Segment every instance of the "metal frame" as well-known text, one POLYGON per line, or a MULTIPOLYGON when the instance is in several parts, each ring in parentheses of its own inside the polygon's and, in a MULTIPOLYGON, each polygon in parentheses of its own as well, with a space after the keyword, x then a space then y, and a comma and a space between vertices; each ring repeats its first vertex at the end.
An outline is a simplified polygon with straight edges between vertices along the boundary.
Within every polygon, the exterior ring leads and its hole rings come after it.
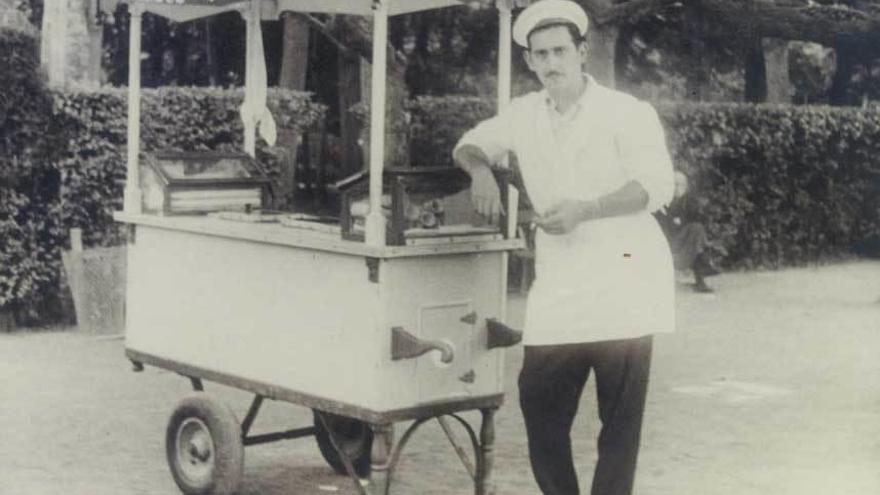
MULTIPOLYGON (((390 449, 389 459, 380 459, 377 464, 371 455, 374 471, 384 475, 377 485, 378 491, 373 495, 388 495, 396 467, 409 440, 421 426, 435 418, 473 481, 476 495, 488 495, 492 493, 491 477, 494 455, 494 413, 500 407, 503 395, 489 397, 491 401, 478 405, 463 402, 458 408, 449 408, 447 404, 426 406, 428 412, 403 419, 415 419, 395 445, 391 441, 391 423, 387 416, 376 416, 373 421, 355 416, 348 416, 366 422, 376 434, 379 442, 388 441, 390 449), (474 456, 473 464, 455 435, 447 417, 457 421, 466 431, 474 456), (470 424, 456 412, 477 409, 482 413, 481 431, 479 437, 470 424)), ((254 398, 241 424, 241 440, 244 447, 300 438, 315 436, 318 428, 311 426, 250 436, 250 431, 267 396, 259 391, 263 384, 218 373, 208 372, 191 366, 130 351, 125 351, 136 371, 143 371, 145 362, 160 368, 175 372, 189 379, 194 391, 205 392, 203 378, 255 393, 254 398)), ((329 412, 339 414, 334 411, 314 408, 306 403, 300 403, 306 407, 312 407, 328 436, 356 489, 362 495, 368 495, 355 470, 351 459, 342 447, 325 416, 329 412)), ((277 397, 288 402, 297 403, 285 393, 283 397, 277 397)), ((325 407, 336 401, 323 401, 325 407)))
POLYGON ((388 424, 427 417, 440 416, 461 411, 500 407, 503 403, 504 393, 425 404, 408 408, 380 411, 369 409, 335 400, 326 399, 298 391, 195 366, 128 349, 125 356, 132 361, 135 370, 141 369, 146 364, 177 373, 187 378, 214 382, 247 391, 271 399, 280 400, 331 413, 356 419, 372 424, 388 424))
MULTIPOLYGON (((459 0, 261 0, 223 1, 214 6, 204 3, 197 5, 171 5, 155 0, 110 0, 103 8, 111 10, 121 1, 129 4, 130 14, 128 120, 128 149, 126 185, 124 193, 124 212, 130 214, 141 213, 141 195, 138 176, 138 155, 140 148, 140 63, 142 14, 147 10, 177 20, 188 20, 236 9, 241 12, 247 27, 245 107, 250 111, 258 111, 247 103, 260 105, 257 95, 265 84, 265 76, 260 77, 256 72, 263 62, 260 20, 265 17, 277 16, 283 11, 325 11, 373 16, 373 30, 371 88, 371 101, 377 104, 370 105, 370 212, 366 217, 365 243, 374 247, 383 247, 386 243, 385 219, 381 212, 382 180, 384 165, 385 112, 388 18, 393 15, 462 4, 459 0)), ((511 9, 507 1, 498 1, 499 18, 498 109, 505 108, 510 98, 511 50, 511 9)), ((256 137, 256 114, 245 112, 245 151, 254 156, 256 137)), ((515 214, 508 219, 508 238, 515 233, 515 214)), ((514 192, 514 199, 511 203, 511 210, 515 213, 516 197, 514 192)))
MULTIPOLYGON (((365 248, 386 257, 396 253, 385 249, 385 218, 381 213, 382 179, 384 169, 386 48, 389 16, 404 13, 461 4, 458 0, 244 0, 238 2, 219 0, 218 4, 182 5, 165 4, 159 0, 105 0, 103 8, 112 11, 120 1, 129 4, 130 21, 127 149, 127 171, 123 213, 116 215, 117 220, 138 224, 142 206, 139 178, 140 126, 140 57, 143 12, 149 11, 181 22, 230 10, 240 11, 247 24, 246 101, 260 106, 256 85, 265 85, 265 78, 255 74, 261 60, 260 19, 276 17, 284 10, 358 14, 373 17, 373 64, 371 90, 370 133, 370 179, 369 184, 371 211, 366 220, 365 248)), ((371 456, 374 479, 370 492, 386 494, 397 462, 405 445, 418 428, 431 418, 437 418, 475 482, 476 495, 492 493, 491 474, 494 444, 494 414, 503 401, 504 393, 422 405, 390 411, 375 411, 271 385, 126 349, 126 354, 138 372, 146 363, 187 376, 196 390, 204 390, 202 380, 213 381, 252 392, 256 395, 241 426, 243 444, 253 445, 315 434, 315 428, 303 428, 248 437, 264 398, 273 398, 361 420, 370 424, 375 436, 371 456), (476 453, 473 467, 443 418, 447 414, 460 423, 466 430, 476 453), (474 431, 456 412, 477 409, 482 413, 482 423, 479 439, 474 431), (397 445, 393 445, 393 421, 416 420, 407 430, 397 445)), ((511 45, 511 14, 509 1, 498 1, 499 17, 498 109, 504 109, 510 97, 511 45)), ((254 112, 260 109, 246 105, 244 149, 253 157, 257 124, 254 112)), ((328 428, 330 438, 360 493, 367 493, 356 477, 350 461, 328 428)), ((500 288, 505 292, 507 253, 498 260, 503 264, 500 288)), ((508 218, 507 237, 513 240, 516 221, 514 213, 508 218)), ((402 250, 397 255, 433 254, 436 248, 422 250, 402 250)), ((511 189, 510 211, 516 212, 516 192, 511 189)), ((506 244, 494 243, 495 247, 504 251, 506 244)), ((513 248, 522 243, 508 240, 513 248)), ((502 315, 507 310, 502 299, 502 315)))

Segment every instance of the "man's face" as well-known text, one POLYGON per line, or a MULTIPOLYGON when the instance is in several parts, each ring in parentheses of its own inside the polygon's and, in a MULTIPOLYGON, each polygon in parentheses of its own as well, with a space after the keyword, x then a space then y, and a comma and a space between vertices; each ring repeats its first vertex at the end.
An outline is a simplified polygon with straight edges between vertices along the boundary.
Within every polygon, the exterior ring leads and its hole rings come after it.
POLYGON ((582 67, 586 60, 586 48, 584 43, 575 44, 571 34, 567 27, 559 25, 533 32, 529 38, 530 46, 529 50, 525 52, 525 60, 528 66, 537 76, 546 89, 551 90, 565 89, 580 84, 582 76, 582 67))

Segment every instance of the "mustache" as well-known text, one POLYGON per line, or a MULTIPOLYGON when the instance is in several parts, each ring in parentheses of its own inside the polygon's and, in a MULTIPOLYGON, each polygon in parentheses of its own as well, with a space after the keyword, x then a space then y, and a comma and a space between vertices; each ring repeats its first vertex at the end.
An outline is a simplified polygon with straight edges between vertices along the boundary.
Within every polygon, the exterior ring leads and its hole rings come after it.
POLYGON ((549 71, 544 74, 545 77, 558 76, 562 76, 563 74, 562 72, 558 71, 549 71))

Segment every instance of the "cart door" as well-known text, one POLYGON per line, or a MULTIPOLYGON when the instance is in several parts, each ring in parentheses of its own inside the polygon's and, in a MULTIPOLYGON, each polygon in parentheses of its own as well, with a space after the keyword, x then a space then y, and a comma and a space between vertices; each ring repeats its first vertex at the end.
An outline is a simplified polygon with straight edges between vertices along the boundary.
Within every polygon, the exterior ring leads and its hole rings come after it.
POLYGON ((432 352, 418 360, 417 369, 420 402, 425 402, 467 395, 473 380, 473 370, 472 349, 475 336, 473 318, 467 317, 473 312, 473 302, 468 300, 440 304, 424 305, 419 308, 418 335, 421 339, 445 341, 454 348, 454 359, 450 364, 442 363, 438 352, 432 352))

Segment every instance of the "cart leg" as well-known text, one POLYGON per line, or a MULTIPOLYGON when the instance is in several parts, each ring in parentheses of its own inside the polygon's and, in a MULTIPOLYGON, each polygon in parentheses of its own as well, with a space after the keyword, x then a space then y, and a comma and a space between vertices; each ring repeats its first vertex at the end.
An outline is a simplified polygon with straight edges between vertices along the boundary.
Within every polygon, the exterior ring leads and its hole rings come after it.
POLYGON ((374 436, 371 453, 371 470, 369 490, 369 495, 386 495, 389 491, 390 481, 391 455, 394 439, 393 424, 371 424, 374 436))
POLYGON ((476 495, 495 495, 495 488, 492 476, 494 465, 494 449, 495 437, 494 418, 497 408, 486 408, 480 410, 482 415, 482 421, 480 433, 480 456, 475 483, 475 491, 476 495))

